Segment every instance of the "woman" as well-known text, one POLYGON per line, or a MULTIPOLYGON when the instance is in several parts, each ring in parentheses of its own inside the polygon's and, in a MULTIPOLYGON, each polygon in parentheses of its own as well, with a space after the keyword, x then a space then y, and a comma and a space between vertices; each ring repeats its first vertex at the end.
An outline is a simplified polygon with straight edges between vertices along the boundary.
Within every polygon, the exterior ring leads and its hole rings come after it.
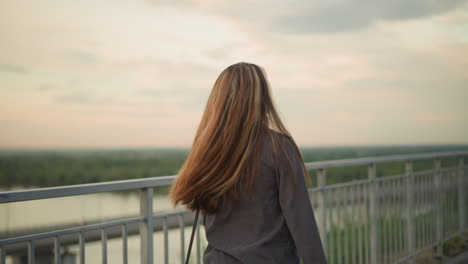
POLYGON ((311 183, 302 157, 295 142, 281 121, 272 100, 268 83, 263 70, 255 64, 240 62, 225 69, 218 77, 211 92, 190 153, 171 189, 170 197, 174 205, 182 204, 191 210, 199 209, 202 214, 208 243, 203 258, 205 264, 263 264, 298 264, 300 257, 304 264, 320 264, 326 262, 307 188, 311 183))

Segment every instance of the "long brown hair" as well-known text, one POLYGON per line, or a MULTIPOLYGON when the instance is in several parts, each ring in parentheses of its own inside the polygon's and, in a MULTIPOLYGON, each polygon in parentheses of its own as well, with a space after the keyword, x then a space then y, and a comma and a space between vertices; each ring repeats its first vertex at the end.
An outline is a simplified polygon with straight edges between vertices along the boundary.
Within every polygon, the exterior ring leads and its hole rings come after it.
MULTIPOLYGON (((185 162, 179 171, 178 176, 170 191, 170 198, 175 206, 180 203, 184 205, 191 210, 199 209, 205 214, 215 213, 223 200, 234 204, 238 199, 241 186, 247 186, 249 192, 253 191, 253 181, 260 164, 260 153, 264 135, 271 135, 273 146, 281 145, 279 135, 286 136, 294 146, 302 161, 302 166, 306 176, 306 182, 310 187, 310 179, 301 154, 295 142, 283 124, 274 106, 270 93, 270 88, 263 69, 255 64, 242 62, 231 65, 221 72, 214 85, 193 142, 191 150, 185 162)), ((275 155, 278 148, 274 147, 275 155)))

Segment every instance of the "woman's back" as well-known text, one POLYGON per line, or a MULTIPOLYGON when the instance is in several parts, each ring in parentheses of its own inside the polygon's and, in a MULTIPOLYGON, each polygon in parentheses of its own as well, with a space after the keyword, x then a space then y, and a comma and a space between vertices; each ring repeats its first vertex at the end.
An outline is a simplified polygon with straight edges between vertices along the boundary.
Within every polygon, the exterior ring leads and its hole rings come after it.
POLYGON ((239 62, 228 67, 219 74, 211 92, 187 159, 179 171, 178 176, 171 188, 170 197, 175 206, 180 203, 193 211, 199 210, 204 216, 206 235, 209 243, 204 255, 205 264, 241 263, 246 264, 278 263, 285 264, 299 264, 299 256, 305 264, 326 263, 306 185, 309 180, 303 159, 291 135, 284 125, 275 109, 266 75, 260 66, 251 63, 239 62))
POLYGON ((293 161, 294 166, 292 171, 288 169, 288 161, 285 155, 281 155, 282 151, 278 151, 278 160, 276 164, 270 133, 266 134, 263 139, 261 155, 261 164, 258 173, 254 178, 254 191, 251 196, 247 191, 241 191, 237 205, 233 206, 222 204, 216 213, 203 216, 207 239, 209 243, 203 258, 205 264, 233 263, 256 264, 269 263, 294 264, 299 263, 299 257, 303 260, 303 264, 326 263, 309 196, 301 163, 302 161, 293 144, 285 136, 275 137, 284 143, 285 149, 293 161), (296 185, 292 182, 294 176, 296 185))

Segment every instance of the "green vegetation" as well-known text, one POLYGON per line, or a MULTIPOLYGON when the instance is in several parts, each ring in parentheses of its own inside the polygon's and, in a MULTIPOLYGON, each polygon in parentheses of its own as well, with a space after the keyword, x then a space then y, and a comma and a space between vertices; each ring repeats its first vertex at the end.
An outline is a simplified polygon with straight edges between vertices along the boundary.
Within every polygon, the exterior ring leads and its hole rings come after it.
MULTIPOLYGON (((77 150, 21 151, 0 151, 0 188, 7 189, 16 186, 29 187, 33 186, 38 187, 57 186, 149 177, 175 174, 186 159, 189 149, 153 149, 149 150, 77 150)), ((337 147, 315 148, 301 148, 305 161, 315 161, 400 154, 457 150, 467 149, 468 146, 421 146, 403 147, 399 146, 385 147, 337 147)), ((328 183, 342 182, 341 181, 366 177, 368 169, 364 166, 329 169, 328 174, 328 183)), ((391 163, 379 165, 377 169, 378 176, 383 173, 387 175, 401 173, 404 165, 391 163)), ((415 170, 419 168, 431 168, 431 160, 424 163, 415 163, 415 170)), ((443 164, 456 164, 454 159, 447 162, 443 161, 443 164)))
POLYGON ((186 158, 188 151, 179 149, 162 149, 158 150, 124 150, 102 151, 33 151, 29 152, 19 151, 0 152, 0 188, 9 188, 15 186, 23 186, 27 187, 31 186, 40 187, 66 185, 109 181, 147 177, 172 175, 176 174, 178 170, 186 158))

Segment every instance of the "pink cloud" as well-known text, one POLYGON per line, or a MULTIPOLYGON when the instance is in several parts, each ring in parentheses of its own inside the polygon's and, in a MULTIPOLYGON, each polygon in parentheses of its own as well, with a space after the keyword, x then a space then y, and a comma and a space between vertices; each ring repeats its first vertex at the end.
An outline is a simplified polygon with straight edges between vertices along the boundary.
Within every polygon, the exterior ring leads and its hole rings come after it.
POLYGON ((424 123, 445 123, 449 122, 458 121, 459 119, 457 116, 449 114, 428 113, 427 113, 423 114, 419 114, 414 116, 413 119, 414 121, 424 123))

